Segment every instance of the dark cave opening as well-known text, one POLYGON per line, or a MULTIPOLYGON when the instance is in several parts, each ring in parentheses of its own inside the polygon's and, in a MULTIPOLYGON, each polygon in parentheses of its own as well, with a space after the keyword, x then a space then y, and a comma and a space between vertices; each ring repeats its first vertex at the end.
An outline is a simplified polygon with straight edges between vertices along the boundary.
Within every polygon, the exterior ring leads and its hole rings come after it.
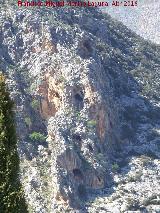
POLYGON ((84 96, 82 91, 79 92, 74 95, 74 103, 76 110, 80 111, 81 110, 83 109, 84 105, 84 100, 83 102, 84 96))
POLYGON ((79 142, 83 141, 82 140, 80 135, 78 134, 74 134, 73 136, 73 140, 75 140, 79 142))
POLYGON ((74 170, 73 168, 73 173, 75 178, 81 180, 83 179, 83 175, 80 169, 75 168, 74 170))
POLYGON ((89 143, 88 146, 89 151, 93 152, 93 148, 89 143))

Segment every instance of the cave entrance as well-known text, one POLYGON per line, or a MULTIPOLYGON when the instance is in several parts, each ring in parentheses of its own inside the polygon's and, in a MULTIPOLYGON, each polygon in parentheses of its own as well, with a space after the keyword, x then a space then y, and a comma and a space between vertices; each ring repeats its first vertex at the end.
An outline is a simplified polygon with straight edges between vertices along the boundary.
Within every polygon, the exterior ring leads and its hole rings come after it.
POLYGON ((74 108, 78 111, 82 110, 84 106, 84 94, 81 87, 77 85, 77 87, 76 85, 73 89, 72 98, 73 96, 73 104, 74 108))
POLYGON ((78 134, 74 134, 73 136, 73 140, 75 140, 79 142, 83 141, 82 140, 80 135, 78 134))
POLYGON ((83 179, 83 175, 80 169, 76 168, 74 169, 73 170, 74 179, 75 178, 78 180, 82 180, 83 179))

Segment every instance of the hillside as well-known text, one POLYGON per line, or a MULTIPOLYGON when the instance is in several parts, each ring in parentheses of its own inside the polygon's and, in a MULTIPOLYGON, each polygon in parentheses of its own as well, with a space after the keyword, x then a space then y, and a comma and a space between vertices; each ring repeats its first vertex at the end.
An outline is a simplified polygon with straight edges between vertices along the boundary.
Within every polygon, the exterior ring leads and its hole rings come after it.
MULTIPOLYGON (((142 1, 144 0, 138 0, 138 6, 136 7, 113 7, 103 8, 103 12, 107 12, 109 14, 114 18, 122 22, 129 28, 134 31, 139 35, 146 39, 148 39, 153 42, 159 44, 160 44, 160 29, 159 25, 160 19, 160 3, 158 0, 154 0, 152 1, 148 0, 142 1)), ((112 2, 111 0, 108 2, 112 2)))
POLYGON ((17 136, 19 141, 18 150, 20 158, 21 180, 24 187, 26 201, 29 207, 29 212, 43 212, 47 213, 70 212, 124 212, 132 211, 147 212, 158 212, 160 202, 159 197, 160 147, 160 106, 159 102, 160 86, 159 72, 160 64, 160 47, 153 44, 143 39, 111 17, 92 8, 35 8, 19 8, 1 5, 0 26, 0 68, 7 77, 6 81, 12 98, 16 105, 17 136))

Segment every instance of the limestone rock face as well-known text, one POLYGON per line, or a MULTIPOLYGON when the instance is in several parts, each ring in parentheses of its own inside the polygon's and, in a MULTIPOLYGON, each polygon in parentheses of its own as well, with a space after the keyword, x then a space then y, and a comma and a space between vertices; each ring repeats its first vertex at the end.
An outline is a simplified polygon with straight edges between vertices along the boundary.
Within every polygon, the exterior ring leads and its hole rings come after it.
MULTIPOLYGON (((154 83, 158 75, 158 48, 142 40, 133 33, 123 26, 121 27, 108 16, 105 16, 95 9, 81 8, 59 8, 55 10, 47 8, 31 10, 27 8, 16 9, 11 7, 2 12, 0 16, 1 25, 0 36, 1 41, 0 46, 1 68, 7 77, 7 83, 12 97, 15 102, 16 121, 19 144, 18 148, 21 161, 21 178, 24 188, 26 199, 29 205, 29 212, 74 212, 74 210, 81 212, 94 212, 95 205, 90 206, 90 211, 86 199, 93 201, 92 195, 105 194, 105 189, 110 190, 106 196, 113 192, 112 185, 116 173, 121 171, 120 166, 125 158, 136 151, 139 155, 146 151, 153 151, 155 156, 160 156, 158 151, 156 138, 147 139, 153 142, 152 146, 145 143, 151 130, 159 128, 157 100, 159 88, 158 84, 152 84, 141 76, 139 70, 149 73, 144 76, 150 76, 154 83), (32 140, 35 133, 40 133, 38 139, 32 140), (153 119, 148 115, 151 111, 155 113, 153 119), (145 88, 140 96, 140 86, 145 88), (152 57, 151 63, 147 63, 150 57, 152 57), (148 47, 148 54, 143 52, 148 47), (154 106, 147 99, 153 100, 154 106)), ((109 211, 112 207, 106 207, 105 211, 109 211)), ((127 168, 124 173, 130 170, 127 168)))
POLYGON ((40 107, 41 116, 45 119, 49 119, 51 117, 55 115, 55 114, 58 110, 60 107, 61 102, 62 104, 62 97, 59 96, 62 95, 62 85, 60 81, 59 83, 55 81, 54 76, 53 78, 50 74, 46 74, 44 77, 44 79, 40 85, 38 87, 37 94, 41 96, 40 107))

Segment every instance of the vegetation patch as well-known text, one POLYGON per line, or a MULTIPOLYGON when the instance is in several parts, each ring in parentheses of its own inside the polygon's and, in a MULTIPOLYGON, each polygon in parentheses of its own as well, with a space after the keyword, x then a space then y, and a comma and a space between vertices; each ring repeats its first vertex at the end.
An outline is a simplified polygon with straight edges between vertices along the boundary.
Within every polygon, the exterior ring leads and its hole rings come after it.
POLYGON ((29 137, 32 141, 37 142, 44 142, 46 140, 46 136, 43 134, 39 132, 34 132, 30 134, 29 137))
POLYGON ((32 108, 36 110, 38 110, 40 105, 38 100, 34 99, 31 103, 32 108))
POLYGON ((91 128, 96 126, 96 122, 97 124, 96 120, 91 120, 87 122, 87 127, 91 128))
POLYGON ((12 110, 14 105, 12 101, 10 99, 9 94, 6 88, 4 75, 0 74, 0 212, 7 213, 19 213, 24 212, 22 213, 28 212, 23 193, 22 187, 20 183, 18 175, 19 171, 19 159, 17 151, 17 143, 16 132, 14 122, 14 115, 13 110, 12 110))
POLYGON ((115 164, 112 164, 112 170, 115 172, 119 170, 119 165, 117 163, 113 163, 115 164))

